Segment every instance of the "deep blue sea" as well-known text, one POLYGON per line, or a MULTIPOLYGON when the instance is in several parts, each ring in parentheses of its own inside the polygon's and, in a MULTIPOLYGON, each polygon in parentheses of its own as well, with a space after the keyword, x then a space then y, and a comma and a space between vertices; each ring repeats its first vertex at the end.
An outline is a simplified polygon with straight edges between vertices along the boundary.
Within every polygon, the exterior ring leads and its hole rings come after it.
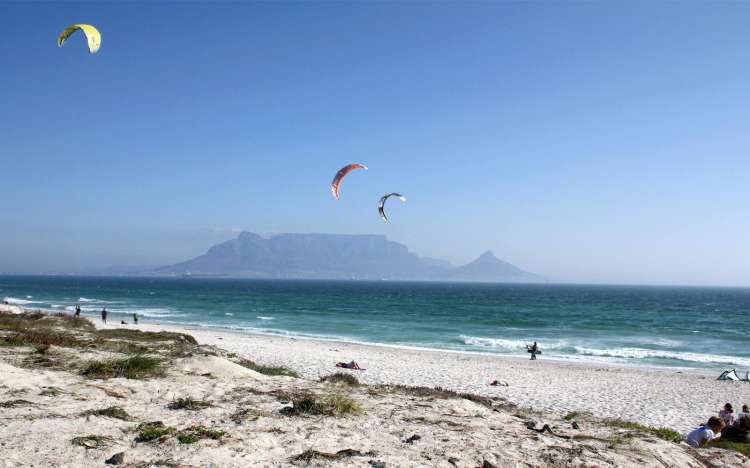
POLYGON ((102 306, 108 309, 111 319, 131 321, 134 311, 145 321, 226 328, 249 332, 352 341, 357 342, 525 356, 525 344, 537 340, 543 352, 542 358, 655 366, 674 366, 721 370, 736 367, 738 371, 750 370, 750 289, 724 288, 550 285, 451 284, 447 283, 181 279, 76 277, 20 277, 0 276, 0 297, 25 307, 71 313, 78 302, 87 316, 98 317, 102 306))

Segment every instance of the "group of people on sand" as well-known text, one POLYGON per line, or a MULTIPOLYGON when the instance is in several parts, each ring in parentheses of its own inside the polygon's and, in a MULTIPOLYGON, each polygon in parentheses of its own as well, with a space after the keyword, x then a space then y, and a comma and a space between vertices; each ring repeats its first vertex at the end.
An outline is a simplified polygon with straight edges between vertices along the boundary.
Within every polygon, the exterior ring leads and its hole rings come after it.
POLYGON ((750 443, 750 409, 747 404, 742 406, 742 411, 735 414, 733 407, 730 403, 726 403, 721 411, 719 411, 718 416, 713 416, 704 424, 687 434, 686 441, 690 446, 697 448, 704 447, 708 442, 719 438, 733 442, 750 443))
MULTIPOLYGON (((101 318, 103 323, 107 323, 108 312, 104 306, 101 311, 101 318)), ((81 308, 78 303, 75 307, 74 317, 79 318, 81 314, 81 308)), ((138 321, 139 319, 137 313, 132 314, 134 324, 138 326, 138 321)), ((121 324, 126 324, 128 323, 121 319, 121 324)))

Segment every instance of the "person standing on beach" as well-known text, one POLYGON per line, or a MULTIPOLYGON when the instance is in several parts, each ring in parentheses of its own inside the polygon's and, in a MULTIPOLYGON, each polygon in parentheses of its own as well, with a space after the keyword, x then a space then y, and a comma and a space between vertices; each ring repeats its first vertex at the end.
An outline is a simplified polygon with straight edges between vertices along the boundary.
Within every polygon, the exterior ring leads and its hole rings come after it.
POLYGON ((107 312, 106 307, 104 307, 101 312, 102 321, 106 324, 107 322, 107 312))
POLYGON ((535 341, 532 346, 530 346, 528 350, 531 354, 530 360, 537 360, 536 355, 538 351, 538 346, 536 341, 535 341))
POLYGON ((75 318, 79 318, 80 317, 81 309, 80 305, 78 303, 75 308, 75 315, 74 313, 75 318))
POLYGON ((138 323, 138 317, 137 313, 134 312, 133 315, 133 320, 135 325, 139 324, 138 323))

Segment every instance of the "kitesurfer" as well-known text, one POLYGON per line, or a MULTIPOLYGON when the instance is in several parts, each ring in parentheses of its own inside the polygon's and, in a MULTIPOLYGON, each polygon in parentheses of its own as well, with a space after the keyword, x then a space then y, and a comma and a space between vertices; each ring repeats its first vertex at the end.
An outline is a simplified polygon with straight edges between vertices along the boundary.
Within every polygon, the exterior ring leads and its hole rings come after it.
POLYGON ((77 304, 75 308, 75 312, 74 316, 77 318, 79 318, 81 313, 81 308, 79 304, 77 304))
POLYGON ((528 351, 531 355, 530 360, 536 360, 536 356, 539 352, 537 342, 535 341, 532 346, 527 346, 528 351))

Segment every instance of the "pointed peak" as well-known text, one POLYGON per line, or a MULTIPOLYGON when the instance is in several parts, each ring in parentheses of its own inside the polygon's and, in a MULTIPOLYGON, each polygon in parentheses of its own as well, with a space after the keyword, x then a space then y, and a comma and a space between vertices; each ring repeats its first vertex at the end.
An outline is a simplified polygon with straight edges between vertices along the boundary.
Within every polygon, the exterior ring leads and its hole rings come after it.
POLYGON ((478 257, 478 260, 497 260, 497 258, 491 250, 488 250, 478 257))

